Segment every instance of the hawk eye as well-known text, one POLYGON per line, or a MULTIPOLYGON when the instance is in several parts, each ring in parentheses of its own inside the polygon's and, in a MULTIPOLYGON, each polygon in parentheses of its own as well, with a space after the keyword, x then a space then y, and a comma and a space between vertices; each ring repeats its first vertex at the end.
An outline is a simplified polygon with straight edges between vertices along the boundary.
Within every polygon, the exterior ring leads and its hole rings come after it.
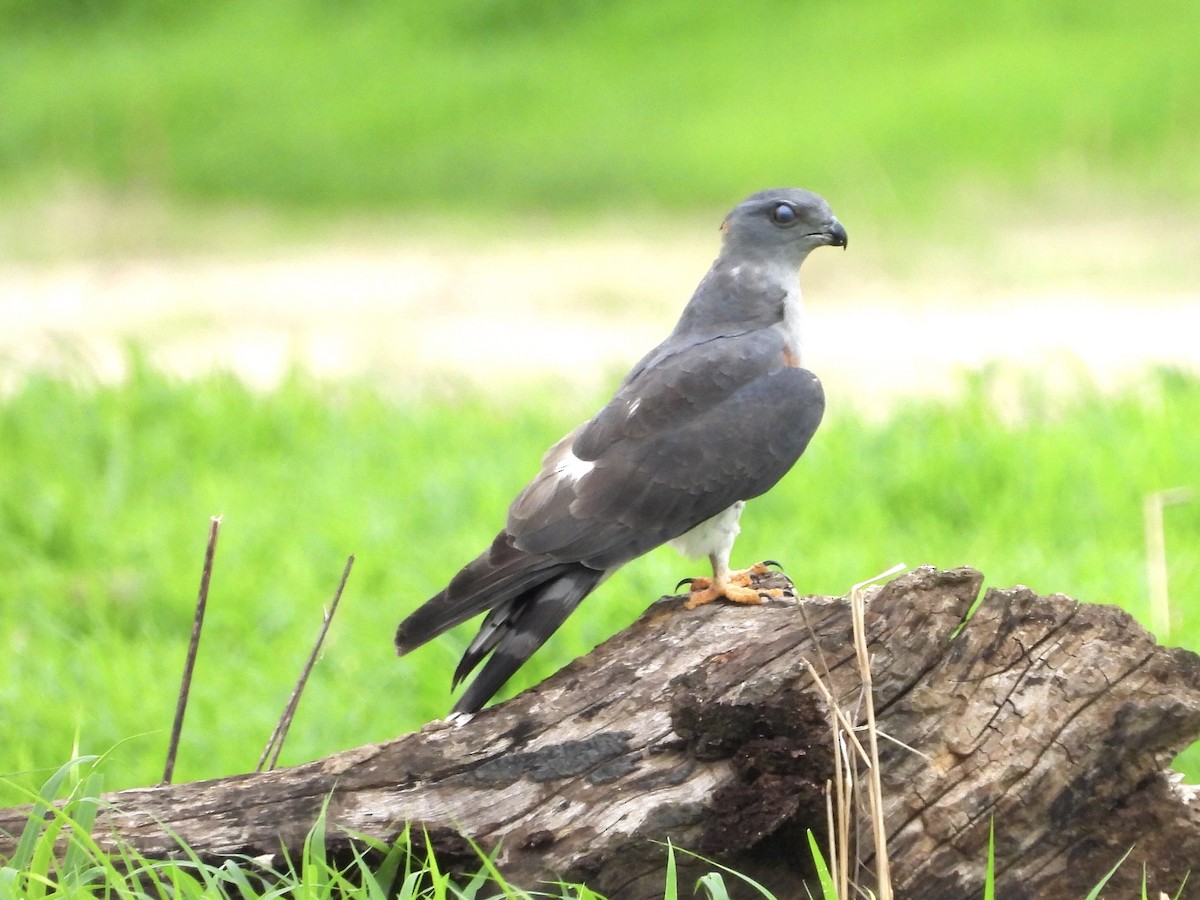
POLYGON ((797 214, 794 208, 790 205, 781 203, 775 207, 772 213, 772 219, 776 224, 785 226, 793 224, 797 219, 797 214))

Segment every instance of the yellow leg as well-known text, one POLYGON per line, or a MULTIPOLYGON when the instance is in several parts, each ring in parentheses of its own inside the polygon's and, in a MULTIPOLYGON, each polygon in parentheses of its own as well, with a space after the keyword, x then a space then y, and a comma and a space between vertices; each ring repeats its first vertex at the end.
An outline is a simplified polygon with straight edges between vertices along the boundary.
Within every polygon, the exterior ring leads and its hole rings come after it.
POLYGON ((767 598, 778 598, 784 596, 784 591, 778 588, 762 589, 753 586, 755 577, 765 576, 771 571, 766 563, 760 562, 746 569, 731 571, 720 565, 718 560, 712 557, 714 573, 713 578, 697 578, 692 580, 690 595, 685 604, 685 609, 693 609, 722 598, 732 602, 744 604, 760 604, 767 598))

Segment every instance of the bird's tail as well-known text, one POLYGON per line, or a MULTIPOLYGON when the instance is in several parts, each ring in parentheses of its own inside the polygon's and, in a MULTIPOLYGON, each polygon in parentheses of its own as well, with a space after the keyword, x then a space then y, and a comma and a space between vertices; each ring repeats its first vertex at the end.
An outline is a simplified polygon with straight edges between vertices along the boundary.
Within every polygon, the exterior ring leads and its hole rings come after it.
POLYGON ((472 713, 478 711, 552 634, 604 576, 603 572, 573 562, 526 593, 493 608, 465 652, 454 674, 453 684, 457 686, 491 652, 490 657, 454 707, 454 713, 472 713))
POLYGON ((489 653, 493 654, 455 706, 453 712, 476 713, 518 668, 535 652, 607 573, 576 562, 563 562, 541 554, 529 554, 516 548, 507 532, 500 533, 489 550, 461 570, 444 590, 426 602, 399 625, 395 639, 397 651, 403 655, 484 610, 490 610, 455 671, 453 685, 457 686, 489 653))

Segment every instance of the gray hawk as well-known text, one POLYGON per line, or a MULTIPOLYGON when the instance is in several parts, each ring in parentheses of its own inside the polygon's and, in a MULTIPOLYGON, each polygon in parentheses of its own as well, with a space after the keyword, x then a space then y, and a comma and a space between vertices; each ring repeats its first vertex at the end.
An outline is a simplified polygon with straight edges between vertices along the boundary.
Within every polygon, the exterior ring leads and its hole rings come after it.
POLYGON ((817 376, 800 366, 802 330, 799 267, 814 247, 847 245, 847 232, 821 197, 800 189, 775 189, 752 194, 723 220, 721 250, 668 337, 632 368, 606 406, 547 450, 539 472, 510 505, 506 524, 489 547, 399 625, 394 642, 402 655, 483 611, 488 612, 453 676, 454 688, 491 654, 452 712, 463 716, 477 712, 589 594, 620 566, 668 541, 688 557, 708 556, 714 575, 692 581, 689 608, 721 598, 741 603, 761 603, 760 592, 750 586, 753 569, 730 571, 729 560, 744 503, 773 487, 803 453, 824 414, 824 394, 817 376))

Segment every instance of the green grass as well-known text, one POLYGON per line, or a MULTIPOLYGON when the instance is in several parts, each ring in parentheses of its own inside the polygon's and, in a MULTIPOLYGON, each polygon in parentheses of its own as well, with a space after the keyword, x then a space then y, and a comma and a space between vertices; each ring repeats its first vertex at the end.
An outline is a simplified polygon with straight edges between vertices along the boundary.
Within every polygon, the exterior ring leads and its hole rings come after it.
POLYGON ((101 782, 94 757, 80 757, 60 767, 37 792, 28 792, 33 811, 11 858, 0 862, 0 900, 108 897, 127 900, 161 897, 176 900, 269 900, 280 897, 302 897, 314 900, 482 900, 486 896, 516 900, 604 900, 586 887, 563 884, 557 889, 533 893, 505 884, 491 859, 481 852, 479 874, 462 883, 441 870, 429 844, 406 826, 390 845, 360 834, 349 863, 332 860, 326 850, 326 822, 324 810, 306 837, 301 851, 278 869, 245 857, 230 857, 217 866, 202 861, 193 849, 181 843, 179 859, 149 859, 123 844, 112 850, 102 849, 91 834, 101 782), (503 894, 483 894, 495 884, 502 888, 503 894))
POLYGON ((949 0, 852 5, 768 0, 723 4, 518 0, 329 3, 324 0, 256 0, 191 4, 176 0, 0 0, 0 189, 12 197, 62 178, 175 197, 319 208, 415 209, 491 219, 507 211, 711 207, 772 183, 800 183, 837 197, 847 222, 872 214, 935 219, 945 202, 960 202, 964 185, 996 185, 1032 206, 1056 202, 1044 188, 1085 186, 1101 196, 1188 204, 1200 197, 1200 24, 1200 6, 1188 0, 1153 0, 1137 5, 1108 0, 1035 0, 967 7, 949 0))
MULTIPOLYGON (((227 375, 177 382, 136 362, 125 384, 97 384, 83 372, 73 378, 29 377, 0 401, 0 638, 9 660, 0 688, 0 721, 7 723, 0 768, 31 787, 75 752, 105 755, 109 788, 151 784, 160 776, 211 514, 224 515, 206 624, 175 778, 182 781, 251 770, 310 647, 348 554, 358 558, 326 649, 301 704, 281 762, 294 763, 408 731, 449 710, 449 675, 470 633, 466 627, 399 661, 390 646, 394 625, 487 544, 547 445, 597 406, 552 386, 504 401, 469 391, 414 401, 411 393, 361 381, 328 385, 297 374, 271 393, 255 393, 227 375)), ((1020 418, 997 412, 989 375, 968 383, 961 400, 908 404, 880 423, 835 403, 808 453, 776 490, 749 505, 734 562, 779 558, 804 592, 837 594, 895 563, 976 566, 998 587, 1021 583, 1095 602, 1120 604, 1147 621, 1141 505, 1147 492, 1197 482, 1194 441, 1186 423, 1200 420, 1200 381, 1164 371, 1124 394, 1104 398, 1083 388, 1071 401, 1052 401, 1030 384, 1020 418)), ((699 566, 663 548, 630 565, 602 587, 515 679, 509 692, 530 685, 617 631, 699 566)), ((1166 533, 1177 622, 1171 643, 1200 648, 1200 502, 1167 509, 1166 533)), ((1195 757, 1184 768, 1200 775, 1195 757)))

